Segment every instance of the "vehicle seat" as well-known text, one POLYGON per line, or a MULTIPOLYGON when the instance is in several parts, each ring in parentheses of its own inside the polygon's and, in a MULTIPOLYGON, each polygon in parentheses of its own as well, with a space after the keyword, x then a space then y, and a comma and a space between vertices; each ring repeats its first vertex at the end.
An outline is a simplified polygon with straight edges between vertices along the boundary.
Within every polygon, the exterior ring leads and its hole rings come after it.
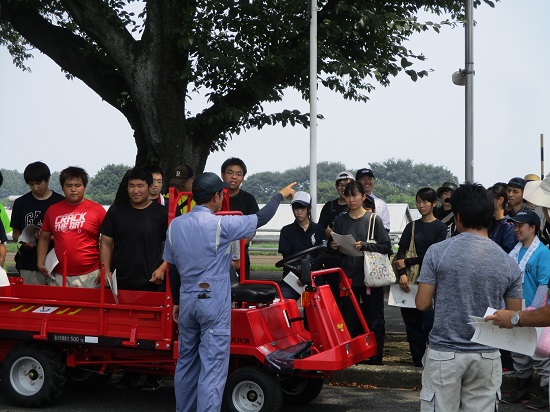
POLYGON ((272 286, 260 284, 240 284, 239 280, 239 276, 233 267, 230 268, 231 292, 232 301, 254 303, 269 304, 274 300, 277 295, 276 289, 272 286))

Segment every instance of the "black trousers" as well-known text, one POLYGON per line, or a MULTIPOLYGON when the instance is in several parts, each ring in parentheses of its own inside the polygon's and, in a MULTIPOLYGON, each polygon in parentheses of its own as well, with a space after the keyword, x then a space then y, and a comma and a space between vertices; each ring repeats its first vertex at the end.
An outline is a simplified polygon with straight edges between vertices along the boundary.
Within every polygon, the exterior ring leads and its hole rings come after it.
POLYGON ((413 362, 416 364, 420 364, 424 355, 428 341, 428 337, 433 325, 434 319, 434 314, 433 310, 422 312, 415 308, 401 308, 402 316, 405 324, 407 337, 413 362))
MULTIPOLYGON (((366 286, 352 287, 352 288, 368 327, 370 331, 374 333, 377 345, 377 354, 370 359, 374 362, 382 362, 385 337, 384 302, 384 287, 373 288, 369 288, 371 294, 367 294, 366 286)), ((342 309, 342 314, 351 336, 354 337, 364 332, 358 317, 349 297, 341 297, 342 309)))

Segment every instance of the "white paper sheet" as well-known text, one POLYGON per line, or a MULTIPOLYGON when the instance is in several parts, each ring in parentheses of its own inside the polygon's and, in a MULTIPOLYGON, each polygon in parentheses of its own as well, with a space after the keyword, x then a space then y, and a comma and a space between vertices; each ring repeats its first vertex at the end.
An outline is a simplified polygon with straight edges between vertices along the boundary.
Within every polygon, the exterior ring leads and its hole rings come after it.
POLYGON ((290 272, 283 278, 284 283, 285 282, 294 289, 297 293, 301 294, 305 288, 305 286, 301 286, 297 283, 299 279, 294 273, 290 272))
POLYGON ((500 328, 491 322, 485 322, 483 318, 493 313, 497 310, 489 307, 483 317, 469 316, 476 329, 471 341, 496 348, 503 349, 531 356, 533 355, 537 345, 538 337, 536 328, 530 327, 519 327, 510 329, 500 328))
POLYGON ((118 298, 118 289, 116 275, 116 268, 109 279, 108 275, 106 277, 108 284, 113 294, 114 299, 117 305, 119 303, 118 298))
POLYGON ((0 287, 3 287, 10 286, 10 283, 6 272, 3 267, 0 267, 0 287))
POLYGON ((58 264, 59 262, 54 249, 52 249, 47 255, 45 261, 45 265, 48 271, 49 277, 55 281, 55 277, 52 273, 55 268, 58 264))
POLYGON ((391 284, 388 299, 388 305, 393 306, 409 308, 416 308, 415 300, 418 289, 418 285, 414 284, 409 285, 410 291, 408 293, 401 290, 400 286, 397 284, 391 284))
POLYGON ((28 244, 32 246, 36 246, 36 240, 35 235, 36 231, 40 229, 40 227, 34 224, 28 224, 23 230, 20 235, 17 242, 21 243, 28 244))
POLYGON ((355 248, 356 241, 351 234, 345 235, 340 235, 334 232, 332 232, 331 236, 334 241, 339 245, 339 250, 343 253, 352 256, 363 256, 363 253, 355 248))

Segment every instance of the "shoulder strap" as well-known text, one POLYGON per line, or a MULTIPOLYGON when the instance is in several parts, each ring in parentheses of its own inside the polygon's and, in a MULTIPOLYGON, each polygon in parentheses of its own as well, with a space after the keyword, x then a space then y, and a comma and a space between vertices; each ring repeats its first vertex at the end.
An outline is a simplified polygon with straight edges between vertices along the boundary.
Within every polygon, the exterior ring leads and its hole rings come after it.
POLYGON ((367 240, 368 241, 375 241, 374 230, 375 232, 375 219, 377 215, 374 213, 372 213, 369 219, 368 235, 367 240))
POLYGON ((411 238, 409 248, 409 250, 411 250, 413 249, 415 245, 414 243, 415 227, 415 221, 412 222, 411 238))
POLYGON ((454 217, 454 213, 452 212, 447 215, 441 220, 443 224, 444 222, 446 225, 448 221, 454 217))

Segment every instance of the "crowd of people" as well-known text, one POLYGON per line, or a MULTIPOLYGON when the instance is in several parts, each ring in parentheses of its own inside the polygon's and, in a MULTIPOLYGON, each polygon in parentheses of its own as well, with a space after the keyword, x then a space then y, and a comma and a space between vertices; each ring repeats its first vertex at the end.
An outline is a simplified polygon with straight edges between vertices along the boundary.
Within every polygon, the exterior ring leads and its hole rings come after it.
MULTIPOLYGON (((221 404, 229 357, 231 295, 228 271, 230 266, 250 274, 248 244, 258 228, 271 220, 283 198, 290 198, 294 221, 280 229, 279 251, 284 258, 315 246, 328 245, 322 265, 326 268, 340 267, 346 273, 365 320, 376 339, 378 352, 364 363, 382 365, 385 335, 384 288, 365 286, 363 256, 347 254, 333 238, 333 234, 353 236, 355 249, 392 256, 398 284, 406 294, 417 288, 416 308, 401 308, 413 366, 423 367, 421 410, 494 410, 500 398, 502 372, 515 371, 517 378, 517 391, 501 400, 513 403, 527 400, 530 408, 548 409, 550 360, 503 351, 470 342, 474 330, 468 316, 483 316, 488 306, 499 310, 487 319, 502 327, 550 325, 550 310, 547 305, 550 276, 550 215, 550 176, 541 181, 537 176, 515 177, 506 183, 500 182, 487 189, 478 184, 445 182, 438 188, 420 188, 415 196, 420 218, 406 225, 394 253, 389 235, 390 216, 387 204, 374 194, 376 178, 372 169, 362 167, 354 174, 344 170, 335 177, 336 198, 323 206, 317 223, 311 215, 311 195, 293 190, 294 182, 279 191, 261 211, 253 195, 240 188, 248 170, 242 159, 230 158, 222 164, 219 175, 208 172, 195 175, 190 165, 178 165, 167 180, 159 167, 134 168, 126 175, 128 200, 116 203, 107 209, 84 197, 89 175, 80 167, 70 166, 59 173, 63 195, 49 189, 50 169, 42 162, 29 163, 23 174, 30 191, 13 202, 11 224, 14 240, 19 243, 15 266, 26 284, 97 288, 103 266, 107 284, 116 281, 120 290, 165 291, 165 275, 169 270, 174 304, 174 319, 178 322, 180 355, 174 379, 178 411, 217 410, 221 404), (161 192, 166 180, 178 197, 175 220, 168 225, 168 195, 161 192), (533 370, 539 371, 542 398, 530 399, 533 370), (239 211, 242 216, 216 215, 219 210, 239 211), (237 241, 246 238, 243 256, 237 241)), ((325 277, 352 337, 364 332, 348 293, 342 291, 338 274, 325 277)), ((284 298, 300 299, 300 293, 283 280, 281 287, 284 298)), ((0 266, 4 264, 6 235, 0 224, 0 266)))

